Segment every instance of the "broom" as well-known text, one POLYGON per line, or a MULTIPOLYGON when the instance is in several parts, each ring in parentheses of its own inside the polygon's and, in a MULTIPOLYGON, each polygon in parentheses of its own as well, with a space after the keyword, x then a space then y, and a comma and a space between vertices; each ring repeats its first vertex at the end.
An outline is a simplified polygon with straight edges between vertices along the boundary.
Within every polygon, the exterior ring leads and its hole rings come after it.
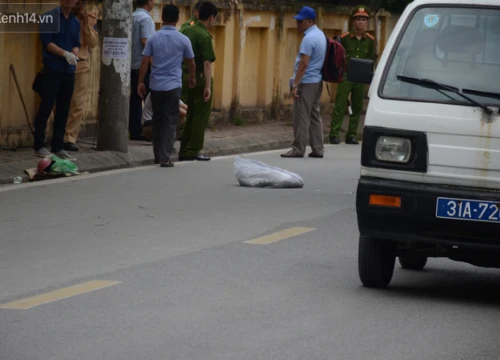
POLYGON ((10 71, 14 79, 20 99, 22 103, 28 125, 32 135, 33 135, 34 138, 35 131, 34 133, 34 128, 28 113, 26 105, 20 88, 15 69, 13 64, 10 64, 10 71))

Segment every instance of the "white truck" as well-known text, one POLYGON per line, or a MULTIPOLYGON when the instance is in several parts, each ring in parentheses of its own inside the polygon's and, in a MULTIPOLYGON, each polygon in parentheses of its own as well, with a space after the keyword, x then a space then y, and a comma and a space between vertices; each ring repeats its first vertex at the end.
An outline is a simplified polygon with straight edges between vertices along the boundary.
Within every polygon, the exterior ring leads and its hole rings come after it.
POLYGON ((406 8, 389 39, 375 71, 373 61, 352 59, 349 65, 349 81, 371 84, 362 145, 361 170, 356 199, 356 209, 360 235, 358 261, 360 281, 367 287, 386 287, 391 283, 396 257, 404 269, 423 270, 429 257, 443 257, 483 267, 500 268, 500 0, 415 0, 406 8))

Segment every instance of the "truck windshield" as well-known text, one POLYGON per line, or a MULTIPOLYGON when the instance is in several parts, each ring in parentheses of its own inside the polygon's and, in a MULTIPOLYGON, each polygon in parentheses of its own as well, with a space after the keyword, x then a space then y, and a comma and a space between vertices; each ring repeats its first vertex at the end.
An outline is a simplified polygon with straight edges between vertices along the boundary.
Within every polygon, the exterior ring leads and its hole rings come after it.
POLYGON ((488 106, 500 106, 500 8, 489 8, 425 7, 417 10, 410 19, 403 34, 392 55, 380 89, 380 95, 385 98, 405 100, 445 103, 457 103, 473 106, 475 105, 459 94, 464 94, 475 102, 488 106), (430 79, 438 83, 446 84, 456 89, 452 91, 444 89, 437 91, 433 87, 419 85, 414 81, 401 81, 408 78, 421 79, 430 79))

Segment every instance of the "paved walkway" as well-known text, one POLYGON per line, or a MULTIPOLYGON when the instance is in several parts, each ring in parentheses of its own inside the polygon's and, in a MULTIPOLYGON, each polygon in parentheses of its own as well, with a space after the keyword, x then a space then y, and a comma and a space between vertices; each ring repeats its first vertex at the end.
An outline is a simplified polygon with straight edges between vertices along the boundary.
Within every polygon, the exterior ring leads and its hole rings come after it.
MULTIPOLYGON (((293 140, 293 128, 289 122, 273 122, 256 125, 230 126, 221 126, 214 130, 207 129, 203 154, 207 156, 220 156, 269 150, 289 148, 293 140)), ((154 163, 152 146, 150 142, 131 141, 129 145, 128 154, 111 151, 96 151, 94 138, 80 140, 78 144, 80 151, 71 154, 77 158, 76 164, 81 172, 92 172, 104 171, 122 168, 150 165, 154 163)), ((24 183, 29 180, 24 170, 36 167, 40 158, 33 156, 33 149, 20 149, 15 151, 0 150, 0 184, 11 184, 15 177, 22 176, 24 183)), ((324 127, 325 141, 328 142, 329 120, 325 115, 324 127)), ((344 121, 344 128, 347 127, 347 121, 344 121)), ((173 156, 172 160, 176 161, 177 157, 173 156)), ((178 141, 175 146, 179 148, 178 141)), ((341 132, 345 133, 345 128, 341 132)))

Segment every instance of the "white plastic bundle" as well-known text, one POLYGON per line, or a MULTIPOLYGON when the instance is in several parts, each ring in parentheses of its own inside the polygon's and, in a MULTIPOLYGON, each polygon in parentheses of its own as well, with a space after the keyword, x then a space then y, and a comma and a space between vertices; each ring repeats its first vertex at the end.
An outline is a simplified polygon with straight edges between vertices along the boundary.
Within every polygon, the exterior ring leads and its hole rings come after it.
POLYGON ((278 167, 271 166, 256 160, 242 158, 237 156, 234 161, 234 166, 237 180, 241 186, 249 187, 270 188, 301 188, 305 185, 302 177, 296 174, 278 167))

